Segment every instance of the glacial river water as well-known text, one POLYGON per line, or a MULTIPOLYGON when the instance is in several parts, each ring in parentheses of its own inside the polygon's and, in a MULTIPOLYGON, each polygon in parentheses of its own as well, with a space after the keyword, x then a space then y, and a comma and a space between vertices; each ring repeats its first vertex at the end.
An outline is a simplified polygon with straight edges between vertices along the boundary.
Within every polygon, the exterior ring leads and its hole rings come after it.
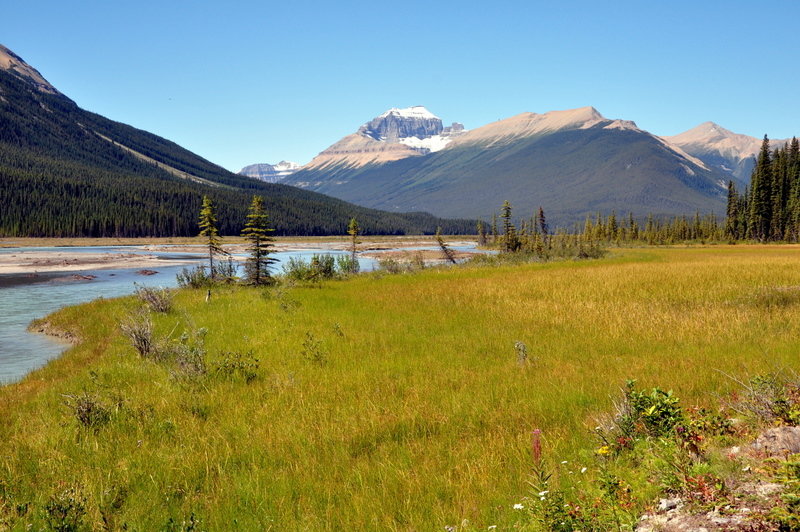
MULTIPOLYGON (((138 273, 141 269, 112 269, 74 272, 41 273, 34 277, 24 274, 0 274, 0 385, 18 380, 32 370, 41 367, 49 360, 60 355, 68 346, 64 343, 47 336, 28 332, 27 327, 34 319, 43 317, 63 307, 89 301, 98 298, 113 298, 134 293, 137 284, 141 286, 172 287, 177 285, 176 275, 185 267, 206 263, 204 253, 155 253, 151 251, 126 247, 85 247, 81 248, 69 248, 69 252, 114 253, 141 253, 147 255, 156 255, 166 260, 183 260, 183 264, 176 266, 171 263, 162 267, 147 267, 159 272, 153 275, 144 276, 138 273), (76 280, 70 276, 74 273, 87 277, 94 276, 91 280, 76 280)), ((308 261, 314 253, 329 253, 335 256, 345 252, 320 249, 278 252, 273 255, 278 261, 275 271, 281 272, 281 264, 293 257, 298 257, 308 261)), ((0 248, 0 253, 13 253, 23 251, 64 251, 64 248, 0 248)), ((358 260, 362 271, 374 270, 377 265, 375 260, 362 258, 358 260)), ((473 245, 453 249, 474 249, 473 245)))

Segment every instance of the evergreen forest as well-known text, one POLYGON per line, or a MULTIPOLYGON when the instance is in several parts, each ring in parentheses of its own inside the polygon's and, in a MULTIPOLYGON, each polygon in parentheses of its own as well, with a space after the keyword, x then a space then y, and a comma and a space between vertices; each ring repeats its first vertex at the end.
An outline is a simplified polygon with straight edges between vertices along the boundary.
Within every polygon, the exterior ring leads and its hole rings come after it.
POLYGON ((750 186, 740 193, 731 181, 729 185, 725 231, 727 236, 734 240, 745 239, 763 242, 797 242, 800 238, 800 144, 796 138, 781 148, 770 150, 769 139, 765 136, 754 168, 752 172, 750 186))
POLYGON ((238 235, 245 226, 248 208, 254 195, 262 196, 276 235, 315 236, 346 233, 350 219, 357 216, 364 234, 434 234, 438 226, 449 234, 474 232, 474 222, 465 220, 444 220, 425 213, 390 213, 361 207, 336 199, 284 185, 271 184, 234 174, 160 137, 83 110, 66 96, 42 93, 29 83, 6 71, 0 73, 0 237, 143 237, 196 236, 197 218, 204 196, 212 197, 220 218, 219 230, 222 235, 238 235))

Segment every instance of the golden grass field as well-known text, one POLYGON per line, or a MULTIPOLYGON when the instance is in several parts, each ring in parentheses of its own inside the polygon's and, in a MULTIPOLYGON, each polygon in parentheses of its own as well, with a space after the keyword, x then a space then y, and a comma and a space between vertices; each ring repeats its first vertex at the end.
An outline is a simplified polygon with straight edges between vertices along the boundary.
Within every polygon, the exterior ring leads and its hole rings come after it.
MULTIPOLYGON (((439 530, 448 525, 470 530, 507 529, 527 526, 513 506, 531 493, 531 431, 542 430, 545 462, 565 474, 586 467, 586 485, 596 476, 593 430, 598 416, 608 412, 627 378, 644 388, 672 389, 685 405, 714 404, 715 396, 737 387, 728 375, 745 376, 798 366, 800 339, 800 248, 793 246, 713 246, 614 250, 606 259, 506 266, 429 268, 412 275, 365 274, 343 281, 260 290, 236 286, 215 288, 208 303, 205 290, 181 290, 170 313, 152 316, 160 337, 173 339, 205 329, 207 374, 193 377, 177 367, 140 358, 120 332, 119 324, 141 304, 136 298, 101 300, 57 312, 47 320, 82 340, 72 350, 19 383, 0 387, 0 530, 44 529, 55 502, 83 504, 82 524, 90 530, 439 530), (88 398, 107 410, 108 418, 95 428, 84 428, 74 414, 77 399, 88 398), (515 342, 525 343, 529 362, 519 366, 515 342)), ((641 497, 654 494, 644 482, 641 497)))

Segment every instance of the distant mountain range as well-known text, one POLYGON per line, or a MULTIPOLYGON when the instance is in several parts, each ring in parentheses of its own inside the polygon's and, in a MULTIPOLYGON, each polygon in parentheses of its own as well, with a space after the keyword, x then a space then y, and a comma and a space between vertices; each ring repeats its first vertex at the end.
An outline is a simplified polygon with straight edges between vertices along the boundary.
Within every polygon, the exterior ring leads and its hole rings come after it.
POLYGON ((264 163, 249 165, 243 168, 237 173, 241 175, 261 180, 270 183, 275 183, 286 177, 299 169, 302 166, 294 162, 282 161, 275 165, 264 163))
POLYGON ((346 234, 350 218, 357 217, 361 228, 368 233, 411 234, 434 233, 439 225, 448 233, 474 231, 474 220, 443 220, 424 213, 399 214, 377 211, 313 192, 279 184, 272 184, 234 174, 163 138, 84 110, 50 84, 40 73, 7 48, 0 45, 0 198, 4 199, 0 213, 0 237, 7 236, 195 236, 198 232, 197 220, 203 196, 207 195, 216 203, 219 228, 223 234, 238 235, 244 225, 248 208, 254 195, 261 195, 277 234, 309 235, 346 234))
MULTIPOLYGON (((763 140, 748 136, 734 133, 712 122, 706 122, 679 135, 662 137, 667 141, 681 148, 691 155, 701 160, 709 166, 721 171, 735 180, 743 183, 748 182, 755 162, 755 158, 760 150, 763 140)), ((770 144, 773 149, 781 147, 791 139, 782 140, 770 140, 770 144)))
POLYGON ((407 109, 391 109, 320 153, 315 159, 280 182, 376 208, 398 211, 420 210, 447 217, 479 217, 487 220, 508 199, 521 215, 526 217, 541 205, 555 223, 564 225, 583 220, 590 213, 630 212, 641 218, 651 213, 659 216, 714 212, 724 214, 727 182, 732 179, 742 185, 749 179, 749 170, 761 141, 732 133, 709 123, 672 138, 661 138, 638 128, 633 121, 607 119, 592 107, 538 114, 526 112, 467 132, 459 123, 445 131, 439 119, 420 106, 407 109))

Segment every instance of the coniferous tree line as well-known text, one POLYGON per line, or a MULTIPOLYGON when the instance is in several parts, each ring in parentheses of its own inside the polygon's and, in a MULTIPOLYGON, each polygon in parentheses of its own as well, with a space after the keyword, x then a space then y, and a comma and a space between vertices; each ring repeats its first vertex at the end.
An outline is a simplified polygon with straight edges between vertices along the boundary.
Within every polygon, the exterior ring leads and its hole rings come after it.
POLYGON ((517 252, 541 254, 553 249, 553 245, 589 248, 600 245, 666 245, 689 241, 706 242, 720 242, 726 239, 724 228, 713 213, 701 216, 698 210, 693 216, 657 217, 650 213, 646 220, 638 220, 631 211, 625 216, 617 216, 615 210, 606 216, 599 212, 594 216, 588 215, 583 225, 576 224, 568 228, 549 228, 543 208, 539 207, 534 216, 520 219, 517 223, 512 222, 512 207, 507 200, 502 207, 500 216, 494 215, 489 226, 480 219, 477 224, 478 244, 497 248, 501 251, 511 253, 517 252))
POLYGON ((800 238, 800 144, 796 138, 779 148, 771 151, 768 137, 765 136, 751 175, 750 186, 739 192, 733 182, 729 183, 725 230, 726 236, 732 240, 748 239, 763 242, 798 242, 800 238))

